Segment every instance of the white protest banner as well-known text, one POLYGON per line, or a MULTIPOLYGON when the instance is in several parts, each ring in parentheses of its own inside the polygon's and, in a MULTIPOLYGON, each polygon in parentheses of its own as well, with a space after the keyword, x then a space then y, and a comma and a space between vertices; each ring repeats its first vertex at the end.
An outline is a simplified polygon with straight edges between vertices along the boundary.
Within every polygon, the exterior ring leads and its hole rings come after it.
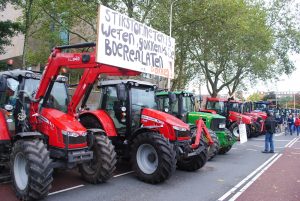
POLYGON ((165 34, 158 31, 120 13, 101 5, 99 9, 98 20, 97 51, 97 55, 96 62, 133 70, 146 73, 157 75, 169 78, 174 78, 175 43, 175 39, 170 37, 165 34))
POLYGON ((240 140, 240 144, 247 142, 247 136, 246 125, 244 124, 239 124, 239 132, 240 140))

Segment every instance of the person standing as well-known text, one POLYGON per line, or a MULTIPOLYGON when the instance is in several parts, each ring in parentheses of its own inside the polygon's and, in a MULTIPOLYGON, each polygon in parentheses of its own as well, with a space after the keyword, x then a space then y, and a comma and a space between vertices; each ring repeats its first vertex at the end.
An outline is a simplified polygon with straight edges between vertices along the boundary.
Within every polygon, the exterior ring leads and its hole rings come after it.
POLYGON ((293 133, 294 119, 292 114, 290 113, 288 119, 287 120, 288 128, 289 126, 290 135, 294 134, 293 133))
POLYGON ((264 153, 274 153, 274 149, 273 136, 274 132, 275 134, 276 121, 272 114, 268 111, 267 112, 267 119, 265 121, 265 147, 264 151, 261 152, 264 153), (270 146, 270 150, 269 148, 270 146))
POLYGON ((295 122, 294 124, 296 129, 297 135, 298 136, 299 136, 300 124, 300 114, 296 117, 295 122))
POLYGON ((283 119, 282 115, 278 112, 277 114, 276 112, 276 120, 278 127, 278 131, 276 132, 282 132, 283 128, 282 130, 283 119))

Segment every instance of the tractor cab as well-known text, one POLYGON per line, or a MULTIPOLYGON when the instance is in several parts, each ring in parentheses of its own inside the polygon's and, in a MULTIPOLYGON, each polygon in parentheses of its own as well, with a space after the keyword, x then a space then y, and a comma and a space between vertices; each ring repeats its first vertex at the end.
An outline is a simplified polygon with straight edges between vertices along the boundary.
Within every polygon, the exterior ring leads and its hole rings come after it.
POLYGON ((102 81, 99 86, 101 89, 101 94, 100 98, 99 109, 104 109, 109 115, 112 119, 115 125, 116 129, 119 134, 124 136, 129 135, 140 126, 142 109, 146 108, 153 109, 158 109, 155 100, 155 92, 156 86, 150 83, 141 81, 133 80, 110 80, 108 81, 102 81))
POLYGON ((254 108, 252 108, 256 111, 258 111, 265 112, 270 109, 270 106, 271 102, 267 101, 258 101, 253 103, 254 105, 253 104, 254 108))
POLYGON ((157 93, 157 97, 158 109, 165 112, 169 113, 185 122, 188 122, 188 114, 191 112, 195 111, 195 99, 192 93, 179 91, 181 92, 161 92, 157 93))
MULTIPOLYGON (((15 133, 22 132, 30 130, 31 129, 27 128, 28 124, 23 125, 24 121, 28 121, 30 102, 33 98, 35 94, 40 83, 41 75, 39 72, 35 72, 26 70, 16 70, 0 72, 1 87, 0 100, 0 109, 3 114, 6 114, 6 118, 10 118, 7 122, 9 127, 10 136, 13 137, 15 133)), ((69 101, 66 84, 67 77, 63 76, 58 76, 55 82, 54 81, 53 89, 49 95, 49 97, 44 105, 44 108, 51 108, 56 109, 63 112, 67 112, 67 105, 69 101)), ((44 103, 42 100, 40 106, 44 103)))

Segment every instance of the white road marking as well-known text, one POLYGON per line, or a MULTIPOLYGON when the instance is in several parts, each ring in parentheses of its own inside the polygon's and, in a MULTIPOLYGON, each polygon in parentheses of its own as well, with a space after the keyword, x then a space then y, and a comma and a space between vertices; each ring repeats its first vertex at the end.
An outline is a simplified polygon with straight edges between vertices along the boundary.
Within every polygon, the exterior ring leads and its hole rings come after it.
POLYGON ((265 167, 256 175, 248 182, 235 194, 234 195, 231 199, 228 200, 230 201, 234 201, 252 184, 264 173, 267 169, 279 159, 282 155, 283 154, 279 154, 276 158, 273 159, 275 160, 273 160, 265 167))
POLYGON ((135 171, 131 171, 123 173, 113 176, 115 178, 129 174, 134 172, 135 171))
MULTIPOLYGON (((80 185, 64 189, 58 191, 52 192, 47 195, 51 196, 49 195, 54 195, 60 193, 68 191, 82 187, 86 186, 82 184, 80 185)), ((123 176, 134 172, 135 171, 130 171, 116 175, 112 176, 115 178, 123 176)))
MULTIPOLYGON (((291 140, 277 140, 273 139, 273 141, 278 142, 276 141, 281 142, 286 142, 291 140)), ((265 139, 251 139, 251 141, 265 141, 265 139)))
POLYGON ((277 156, 278 156, 278 153, 276 153, 260 166, 251 173, 241 181, 235 186, 232 188, 221 197, 217 200, 220 201, 222 201, 226 199, 226 198, 232 194, 241 186, 246 182, 258 172, 263 168, 271 161, 277 156))
POLYGON ((285 147, 289 147, 290 143, 291 144, 296 140, 298 139, 296 138, 294 138, 294 139, 290 141, 290 142, 285 145, 285 147))
MULTIPOLYGON (((264 148, 264 145, 250 145, 252 146, 262 148, 264 148)), ((279 147, 275 146, 275 149, 284 149, 286 147, 279 147)))
POLYGON ((64 192, 75 189, 85 186, 83 185, 84 184, 80 185, 68 188, 53 192, 48 194, 49 195, 53 195, 64 192))
POLYGON ((247 149, 246 150, 253 151, 257 151, 259 150, 253 149, 247 149))
POLYGON ((291 143, 290 143, 288 147, 290 148, 298 141, 299 137, 295 138, 297 140, 295 140, 291 143))

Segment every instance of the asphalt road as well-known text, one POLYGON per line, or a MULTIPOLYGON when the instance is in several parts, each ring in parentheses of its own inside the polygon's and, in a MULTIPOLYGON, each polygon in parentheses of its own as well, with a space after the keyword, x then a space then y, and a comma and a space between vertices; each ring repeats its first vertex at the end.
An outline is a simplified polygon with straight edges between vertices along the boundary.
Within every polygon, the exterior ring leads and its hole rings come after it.
MULTIPOLYGON (((97 200, 114 201, 123 201, 127 200, 134 201, 170 201, 189 201, 193 201, 197 200, 202 201, 215 201, 219 199, 231 189, 239 183, 250 174, 271 158, 274 154, 265 154, 261 153, 264 145, 264 136, 251 139, 243 145, 237 142, 229 152, 225 155, 218 155, 213 160, 208 162, 203 168, 195 172, 186 172, 177 170, 171 178, 162 184, 156 185, 147 184, 140 181, 135 177, 134 173, 122 174, 130 171, 129 166, 123 164, 119 166, 116 176, 104 184, 97 185, 93 185, 82 182, 79 175, 73 172, 59 173, 55 176, 55 182, 53 186, 52 193, 47 197, 46 201, 72 201, 76 200, 85 201, 97 200)), ((294 136, 275 135, 274 139, 275 141, 275 155, 282 152, 287 144, 296 137, 294 136)), ((15 200, 13 193, 10 189, 9 184, 0 184, 0 197, 8 201, 15 200)), ((221 200, 228 200, 234 195, 231 195, 221 200)))

